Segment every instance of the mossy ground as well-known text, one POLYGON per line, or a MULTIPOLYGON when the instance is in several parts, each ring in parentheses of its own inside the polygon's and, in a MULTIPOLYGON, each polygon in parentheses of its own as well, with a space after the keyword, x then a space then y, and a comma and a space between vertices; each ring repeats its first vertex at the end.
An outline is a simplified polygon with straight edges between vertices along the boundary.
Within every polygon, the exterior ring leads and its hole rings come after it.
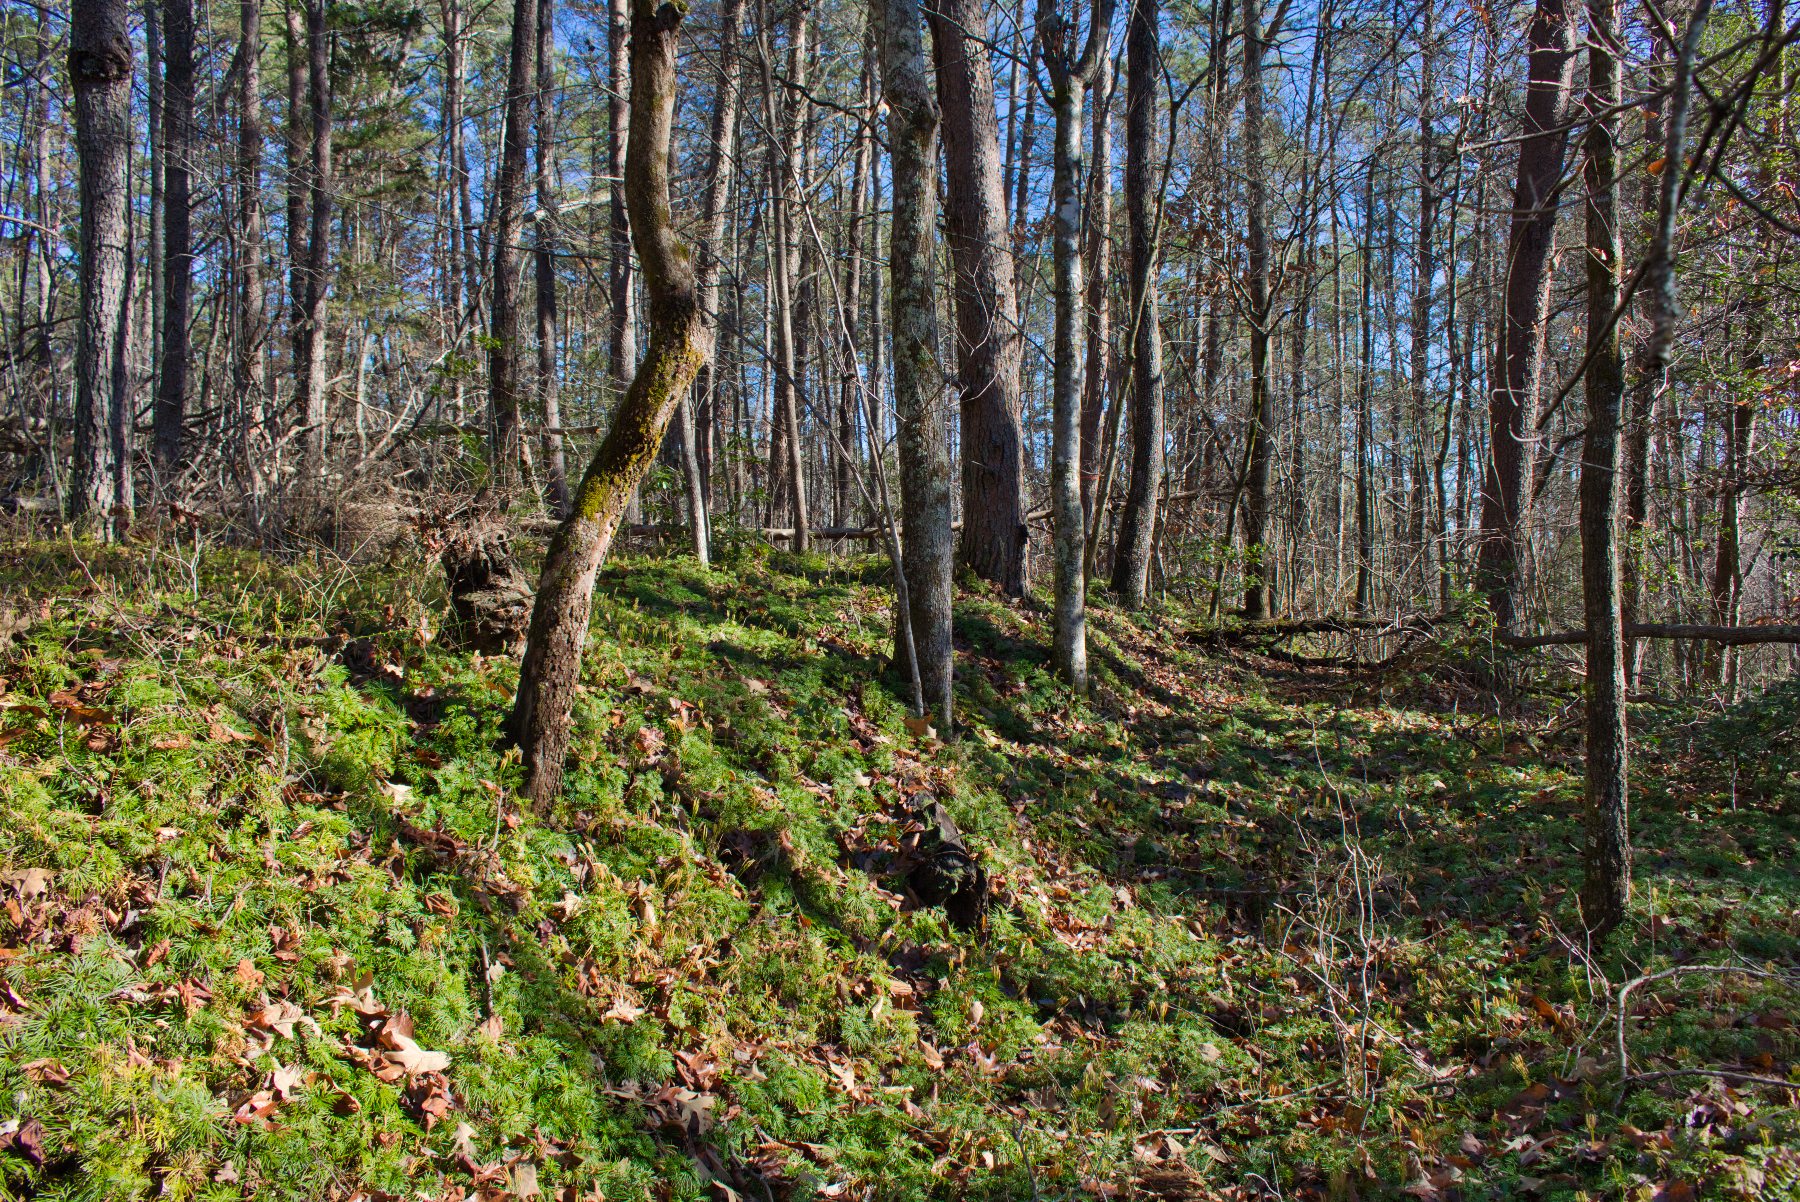
POLYGON ((1777 755, 1794 729, 1745 711, 1712 721, 1676 709, 1638 714, 1637 899, 1628 926, 1601 952, 1583 948, 1574 910, 1581 782, 1571 722, 1459 707, 1431 656, 1377 679, 1204 657, 1180 637, 1187 615, 1095 613, 1096 699, 1076 702, 1049 675, 1044 613, 967 593, 958 614, 961 729, 952 743, 919 743, 881 666, 889 623, 882 565, 739 552, 711 573, 676 558, 621 556, 603 573, 564 802, 541 815, 517 803, 518 765, 495 743, 516 665, 442 649, 435 570, 274 561, 247 553, 15 542, 0 559, 12 635, 0 698, 0 1196, 56 1198, 744 1198, 1779 1197, 1800 1193, 1793 1086, 1800 963, 1800 787, 1777 755), (944 804, 987 866, 995 898, 981 929, 957 930, 887 871, 923 800, 944 804), (1701 964, 1757 970, 1673 974, 1631 992, 1624 1038, 1634 1072, 1729 1070, 1619 1086, 1615 998, 1629 979, 1701 964))

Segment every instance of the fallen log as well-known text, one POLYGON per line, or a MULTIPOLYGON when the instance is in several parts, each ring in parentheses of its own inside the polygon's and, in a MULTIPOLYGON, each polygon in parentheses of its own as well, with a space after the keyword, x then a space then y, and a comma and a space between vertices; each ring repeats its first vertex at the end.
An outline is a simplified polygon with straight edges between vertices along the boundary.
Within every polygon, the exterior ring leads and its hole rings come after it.
MULTIPOLYGON (((1623 629, 1627 638, 1657 638, 1714 642, 1730 646, 1781 643, 1800 643, 1800 625, 1749 625, 1731 626, 1655 623, 1629 623, 1623 629)), ((1588 635, 1584 629, 1529 635, 1496 632, 1496 641, 1511 649, 1531 649, 1557 645, 1574 645, 1586 643, 1588 635)))
POLYGON ((1332 615, 1327 616, 1246 622, 1193 632, 1192 639, 1204 645, 1264 640, 1273 642, 1300 635, 1325 633, 1359 635, 1369 637, 1433 630, 1446 620, 1442 615, 1416 615, 1400 617, 1363 617, 1332 615))

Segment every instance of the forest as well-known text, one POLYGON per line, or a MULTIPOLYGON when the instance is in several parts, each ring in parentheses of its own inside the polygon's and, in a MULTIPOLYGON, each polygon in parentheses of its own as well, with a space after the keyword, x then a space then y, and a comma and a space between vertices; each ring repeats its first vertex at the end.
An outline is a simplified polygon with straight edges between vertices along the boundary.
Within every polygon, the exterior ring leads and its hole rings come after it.
POLYGON ((1800 23, 1781 0, 546 0, 0 0, 0 1199, 676 1200, 1800 1199, 1800 23))

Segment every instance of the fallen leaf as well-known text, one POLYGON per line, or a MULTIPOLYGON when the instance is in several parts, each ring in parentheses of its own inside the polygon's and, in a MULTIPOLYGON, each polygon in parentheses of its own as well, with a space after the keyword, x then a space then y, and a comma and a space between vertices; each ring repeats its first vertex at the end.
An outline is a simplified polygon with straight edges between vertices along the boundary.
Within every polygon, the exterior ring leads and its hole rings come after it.
POLYGON ((34 867, 0 874, 0 884, 15 889, 21 900, 29 901, 47 895, 55 873, 46 869, 34 867))

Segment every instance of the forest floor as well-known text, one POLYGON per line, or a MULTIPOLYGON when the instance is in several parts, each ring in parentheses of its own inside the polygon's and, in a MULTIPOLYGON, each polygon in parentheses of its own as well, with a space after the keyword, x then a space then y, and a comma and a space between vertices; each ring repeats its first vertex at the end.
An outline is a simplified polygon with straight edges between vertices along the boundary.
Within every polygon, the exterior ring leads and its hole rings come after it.
POLYGON ((1636 708, 1636 901, 1627 926, 1600 952, 1583 948, 1573 897, 1580 836, 1579 720, 1567 684, 1507 708, 1462 682, 1463 651, 1437 643, 1373 676, 1201 650, 1184 612, 1094 613, 1095 700, 1077 703, 1048 673, 1044 613, 967 591, 958 609, 960 731, 947 743, 910 734, 900 691, 881 674, 889 611, 883 565, 737 551, 710 573, 677 558, 623 555, 603 573, 564 802, 542 815, 517 802, 518 765, 495 741, 517 675, 514 662, 444 650, 436 567, 272 560, 245 552, 16 542, 0 552, 0 806, 0 1196, 52 1198, 1169 1198, 1764 1198, 1800 1196, 1800 791, 1799 690, 1728 711, 1636 708), (992 904, 968 927, 909 894, 904 877, 936 801, 987 871, 992 904), (1620 1089, 1620 1032, 1635 1081, 1620 1089))

